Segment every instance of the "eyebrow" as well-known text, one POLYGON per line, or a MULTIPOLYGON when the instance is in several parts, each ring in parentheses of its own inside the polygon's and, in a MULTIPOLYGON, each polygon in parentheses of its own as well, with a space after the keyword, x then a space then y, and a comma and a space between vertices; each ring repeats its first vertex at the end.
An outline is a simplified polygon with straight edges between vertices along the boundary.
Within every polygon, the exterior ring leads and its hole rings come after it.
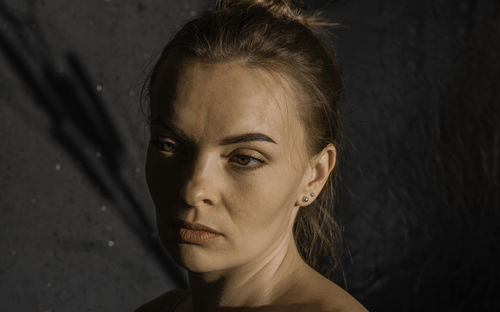
MULTIPOLYGON (((266 135, 262 133, 247 133, 240 135, 231 136, 223 138, 218 145, 228 145, 246 142, 257 141, 262 141, 277 144, 273 139, 266 135)), ((169 122, 164 122, 164 119, 158 118, 151 121, 150 125, 160 126, 167 130, 179 138, 186 142, 191 143, 195 141, 188 135, 186 133, 169 122)))

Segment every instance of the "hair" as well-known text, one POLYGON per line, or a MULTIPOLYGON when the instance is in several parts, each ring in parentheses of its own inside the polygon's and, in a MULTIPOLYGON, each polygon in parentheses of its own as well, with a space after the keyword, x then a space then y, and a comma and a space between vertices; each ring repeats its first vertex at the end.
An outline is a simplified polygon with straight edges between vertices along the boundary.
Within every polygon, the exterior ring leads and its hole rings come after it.
MULTIPOLYGON (((174 49, 182 51, 182 58, 211 63, 222 63, 236 60, 249 67, 258 68, 285 76, 292 83, 299 88, 295 95, 299 100, 299 114, 307 136, 306 144, 307 156, 314 156, 330 143, 334 145, 338 155, 342 148, 343 136, 340 104, 343 88, 343 78, 333 50, 328 47, 325 39, 319 38, 326 34, 323 27, 338 25, 321 19, 319 11, 311 15, 306 14, 306 7, 294 0, 218 0, 214 9, 202 12, 199 16, 185 24, 165 47, 144 86, 145 90, 149 94, 160 64, 167 58, 168 52, 174 49)), ((300 208, 295 220, 293 231, 298 250, 305 261, 318 272, 327 277, 336 272, 340 265, 341 254, 343 250, 341 229, 333 217, 335 185, 338 178, 338 170, 336 165, 316 200, 307 207, 300 208)))

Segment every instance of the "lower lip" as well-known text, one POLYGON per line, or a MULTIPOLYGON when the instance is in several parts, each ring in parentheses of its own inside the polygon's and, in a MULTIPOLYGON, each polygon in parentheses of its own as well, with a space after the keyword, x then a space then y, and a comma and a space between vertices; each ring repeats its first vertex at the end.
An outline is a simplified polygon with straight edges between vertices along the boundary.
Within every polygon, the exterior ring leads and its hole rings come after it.
POLYGON ((185 242, 194 243, 199 243, 207 241, 222 236, 219 234, 215 233, 206 231, 198 230, 194 230, 186 228, 180 227, 181 228, 177 228, 181 240, 185 242))

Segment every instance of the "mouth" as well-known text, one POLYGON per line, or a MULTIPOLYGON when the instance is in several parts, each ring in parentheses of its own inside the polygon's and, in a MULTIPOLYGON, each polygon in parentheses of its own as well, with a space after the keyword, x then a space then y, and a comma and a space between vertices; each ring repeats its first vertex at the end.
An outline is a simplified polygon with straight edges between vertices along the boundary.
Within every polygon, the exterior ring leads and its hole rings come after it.
POLYGON ((177 234, 180 241, 188 243, 200 243, 222 236, 222 234, 207 226, 202 224, 190 222, 186 221, 179 220, 172 223, 173 228, 175 229, 175 233, 177 234))

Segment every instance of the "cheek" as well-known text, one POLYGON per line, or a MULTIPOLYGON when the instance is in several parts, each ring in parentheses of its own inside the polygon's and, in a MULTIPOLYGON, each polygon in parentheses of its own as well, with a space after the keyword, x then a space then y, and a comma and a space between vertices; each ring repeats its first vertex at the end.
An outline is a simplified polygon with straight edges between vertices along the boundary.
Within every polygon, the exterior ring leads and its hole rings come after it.
POLYGON ((174 213, 168 207, 172 207, 177 197, 175 192, 177 188, 175 184, 176 178, 176 172, 172 170, 172 164, 156 152, 153 147, 149 146, 146 159, 146 169, 145 167, 146 180, 150 193, 152 199, 154 203, 156 211, 156 219, 159 226, 159 230, 161 230, 161 224, 167 222, 172 219, 170 214, 174 213))
POLYGON ((164 173, 169 171, 164 161, 163 163, 150 145, 147 152, 146 163, 146 169, 145 167, 146 174, 146 181, 153 200, 156 202, 161 200, 162 196, 159 196, 162 194, 161 190, 164 189, 165 182, 169 181, 164 177, 164 173))
POLYGON ((147 150, 146 158, 145 171, 145 175, 147 186, 151 193, 151 191, 155 186, 155 178, 156 178, 154 174, 155 162, 152 155, 151 149, 150 145, 147 150))
POLYGON ((166 195, 175 194, 175 191, 179 189, 180 172, 177 168, 180 166, 174 162, 161 155, 153 146, 149 146, 147 151, 145 171, 147 185, 152 195, 154 200, 160 199, 166 195))
POLYGON ((293 224, 296 177, 285 175, 283 169, 276 167, 262 172, 262 175, 252 177, 243 182, 233 184, 230 187, 232 195, 227 207, 234 207, 229 211, 232 220, 239 233, 239 239, 244 240, 246 243, 255 245, 261 242, 276 239, 281 235, 287 232, 293 224))

